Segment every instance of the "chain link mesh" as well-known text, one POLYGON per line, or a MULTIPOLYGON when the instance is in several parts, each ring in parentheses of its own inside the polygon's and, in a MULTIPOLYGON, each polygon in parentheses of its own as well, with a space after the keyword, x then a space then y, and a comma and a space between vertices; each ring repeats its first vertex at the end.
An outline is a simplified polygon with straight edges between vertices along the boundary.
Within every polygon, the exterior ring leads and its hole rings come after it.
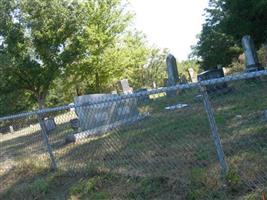
POLYGON ((259 199, 261 194, 266 192, 267 182, 267 120, 265 115, 267 108, 267 71, 262 71, 206 81, 195 84, 188 84, 133 94, 108 98, 98 98, 79 105, 61 107, 6 117, 0 119, 1 127, 1 175, 5 174, 7 170, 26 160, 32 160, 47 166, 51 165, 51 155, 49 156, 49 147, 55 159, 56 167, 72 175, 86 173, 93 168, 106 173, 113 172, 124 176, 139 177, 159 177, 164 178, 173 183, 174 196, 169 198, 185 199, 259 199), (224 175, 219 161, 216 147, 203 98, 201 88, 205 86, 217 126, 220 141, 228 168, 228 172, 224 175), (44 135, 49 140, 46 144, 44 135), (41 128, 40 122, 46 126, 41 128))

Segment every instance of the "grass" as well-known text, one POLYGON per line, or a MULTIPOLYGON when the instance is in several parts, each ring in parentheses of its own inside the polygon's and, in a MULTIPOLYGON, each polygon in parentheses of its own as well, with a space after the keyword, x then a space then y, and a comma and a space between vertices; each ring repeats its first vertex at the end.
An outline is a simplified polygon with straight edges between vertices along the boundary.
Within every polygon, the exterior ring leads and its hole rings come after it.
POLYGON ((129 126, 124 127, 105 134, 99 137, 89 138, 70 145, 61 145, 65 136, 73 132, 68 122, 69 113, 57 115, 57 129, 50 133, 49 138, 58 163, 59 170, 55 172, 49 172, 48 157, 42 143, 42 139, 38 125, 12 134, 1 136, 1 164, 5 167, 1 171, 0 199, 125 199, 185 199, 189 200, 202 199, 260 199, 267 188, 267 125, 263 118, 263 111, 267 109, 267 82, 255 80, 253 81, 241 81, 228 85, 233 91, 222 95, 210 95, 210 100, 213 107, 223 147, 230 170, 226 176, 222 177, 207 119, 201 100, 194 98, 198 94, 198 90, 187 90, 171 98, 163 97, 139 104, 140 112, 150 112, 150 117, 129 126), (181 110, 169 111, 165 110, 166 107, 178 103, 186 103, 190 106, 181 110))

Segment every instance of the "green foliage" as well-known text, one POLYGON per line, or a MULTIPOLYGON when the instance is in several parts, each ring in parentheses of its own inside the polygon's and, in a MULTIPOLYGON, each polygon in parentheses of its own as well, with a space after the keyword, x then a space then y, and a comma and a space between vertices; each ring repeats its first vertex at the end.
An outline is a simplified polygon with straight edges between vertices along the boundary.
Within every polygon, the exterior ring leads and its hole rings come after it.
POLYGON ((31 194, 33 199, 39 198, 41 196, 46 195, 44 194, 48 193, 49 187, 48 183, 42 178, 41 178, 34 180, 34 182, 33 183, 29 185, 28 190, 29 188, 29 193, 31 194))
POLYGON ((259 62, 265 67, 267 67, 267 46, 265 47, 263 46, 259 49, 258 54, 259 58, 259 62))
POLYGON ((204 25, 203 28, 202 32, 199 38, 199 40, 197 44, 194 48, 194 52, 197 56, 201 57, 201 62, 200 60, 201 67, 205 70, 215 68, 217 68, 218 65, 227 66, 232 62, 233 57, 234 57, 238 56, 241 52, 241 48, 236 45, 235 42, 232 37, 224 33, 216 28, 212 26, 204 25))
POLYGON ((228 187, 232 192, 236 192, 240 191, 240 190, 242 186, 242 182, 240 177, 237 173, 237 170, 230 169, 225 178, 226 182, 226 183, 228 187))
POLYGON ((130 198, 135 199, 156 199, 160 197, 162 193, 166 190, 169 190, 168 185, 168 178, 158 177, 154 177, 156 178, 144 178, 137 186, 134 192, 132 193, 130 193, 130 198))
POLYGON ((51 0, 53 1, 27 0, 18 1, 12 0, 4 0, 0 2, 0 34, 3 39, 0 55, 0 65, 1 71, 5 78, 3 82, 7 84, 7 89, 15 88, 24 92, 29 92, 35 101, 39 103, 39 107, 45 106, 45 99, 52 83, 62 72, 66 65, 72 61, 71 56, 69 56, 69 52, 73 38, 77 35, 80 18, 79 13, 79 5, 76 1, 68 2, 70 1, 51 0))
MULTIPOLYGON (((101 92, 106 89, 108 83, 114 72, 117 65, 109 65, 112 63, 107 63, 112 54, 116 52, 116 45, 120 43, 121 39, 120 36, 125 31, 129 24, 131 17, 130 13, 125 13, 124 9, 125 7, 120 0, 93 0, 84 2, 84 11, 86 14, 81 37, 78 38, 79 50, 79 58, 71 65, 67 69, 66 73, 72 75, 71 83, 84 82, 84 88, 79 89, 84 91, 81 93, 88 92, 101 92)), ((79 85, 75 86, 79 88, 79 85)))
POLYGON ((0 4, 0 69, 1 75, 0 92, 5 95, 0 97, 0 106, 4 108, 14 96, 20 97, 12 100, 12 109, 1 109, 3 114, 11 113, 34 107, 38 104, 40 108, 47 106, 54 106, 72 101, 74 96, 90 93, 109 92, 115 89, 117 81, 123 78, 128 78, 134 87, 140 87, 143 83, 140 76, 152 50, 147 47, 145 37, 142 33, 128 29, 133 15, 125 10, 127 5, 120 0, 88 0, 84 1, 54 0, 50 1, 34 0, 11 1, 3 0, 0 4))
POLYGON ((209 0, 209 8, 206 9, 206 21, 203 26, 202 31, 199 37, 199 41, 195 47, 193 47, 193 54, 200 58, 201 58, 201 64, 202 68, 207 69, 216 67, 218 65, 227 66, 232 63, 232 59, 238 56, 242 52, 241 43, 241 38, 245 35, 251 35, 258 49, 266 41, 267 35, 267 2, 264 0, 209 0))
POLYGON ((82 179, 71 188, 70 189, 70 196, 73 197, 79 197, 83 199, 86 199, 90 197, 90 199, 109 199, 109 195, 107 192, 103 191, 101 191, 101 189, 105 183, 106 182, 110 180, 108 179, 112 179, 112 176, 111 175, 107 175, 101 176, 101 174, 96 175, 98 176, 94 176, 88 179, 82 179))
POLYGON ((133 74, 132 82, 136 88, 144 87, 151 88, 153 87, 154 82, 157 87, 161 87, 164 86, 164 79, 167 78, 166 67, 166 59, 169 52, 169 50, 168 49, 164 49, 162 50, 158 48, 153 47, 151 48, 150 48, 147 56, 147 60, 143 60, 147 63, 143 63, 138 70, 136 70, 133 74))
POLYGON ((186 199, 188 200, 207 199, 211 199, 222 200, 226 198, 223 193, 225 193, 219 187, 220 183, 218 181, 219 178, 217 174, 209 174, 210 172, 207 173, 207 169, 203 168, 193 168, 190 174, 190 179, 189 190, 187 194, 186 195, 186 199))
POLYGON ((193 71, 197 74, 200 73, 201 69, 200 71, 200 66, 197 62, 196 60, 186 60, 188 61, 177 62, 177 64, 179 75, 181 78, 184 77, 187 79, 185 80, 190 80, 188 69, 191 68, 195 70, 193 71))

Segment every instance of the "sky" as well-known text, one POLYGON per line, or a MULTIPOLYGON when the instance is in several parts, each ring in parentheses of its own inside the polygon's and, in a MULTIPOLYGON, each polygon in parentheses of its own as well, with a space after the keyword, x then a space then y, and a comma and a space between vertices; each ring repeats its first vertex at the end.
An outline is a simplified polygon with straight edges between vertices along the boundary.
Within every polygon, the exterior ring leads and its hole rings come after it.
POLYGON ((201 32, 202 25, 204 22, 204 18, 203 16, 204 10, 208 5, 208 0, 130 0, 130 7, 136 14, 134 22, 134 26, 139 30, 145 33, 150 44, 155 45, 161 48, 166 48, 170 49, 170 51, 179 61, 187 59, 191 51, 191 46, 197 43, 196 35, 201 32))

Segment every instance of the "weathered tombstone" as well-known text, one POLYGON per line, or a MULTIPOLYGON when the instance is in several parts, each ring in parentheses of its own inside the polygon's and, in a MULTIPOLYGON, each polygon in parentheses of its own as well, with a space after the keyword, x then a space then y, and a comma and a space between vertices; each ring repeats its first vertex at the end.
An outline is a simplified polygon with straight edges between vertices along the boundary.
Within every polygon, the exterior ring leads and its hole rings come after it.
POLYGON ((55 124, 54 118, 46 118, 48 119, 44 119, 44 123, 47 131, 50 132, 56 128, 56 122, 55 124))
POLYGON ((2 126, 4 127, 0 127, 0 131, 2 134, 6 134, 10 133, 10 129, 9 126, 2 126))
MULTIPOLYGON (((76 113, 79 119, 80 128, 83 132, 75 134, 75 140, 78 138, 82 138, 87 137, 91 135, 101 134, 113 128, 122 126, 126 124, 134 122, 140 119, 140 115, 137 106, 137 99, 117 100, 119 101, 101 103, 101 100, 118 96, 119 95, 105 94, 91 94, 93 95, 88 95, 76 97, 75 100, 76 113)), ((70 140, 74 138, 70 136, 65 140, 70 140)))
POLYGON ((263 70, 263 68, 259 62, 253 40, 252 39, 250 36, 247 35, 242 38, 242 45, 244 50, 246 61, 246 72, 251 72, 261 70, 263 70))
POLYGON ((179 78, 177 66, 176 59, 173 55, 169 54, 167 57, 166 61, 167 65, 167 69, 168 79, 167 84, 168 86, 172 86, 176 85, 179 81, 179 78))
POLYGON ((133 89, 130 87, 127 79, 122 79, 124 80, 120 80, 118 83, 119 90, 122 91, 123 94, 129 94, 133 93, 133 89))
MULTIPOLYGON (((198 75, 198 81, 210 80, 213 79, 220 78, 224 77, 224 74, 223 69, 214 69, 212 70, 208 70, 203 72, 198 75)), ((210 85, 205 88, 207 88, 207 92, 209 93, 213 92, 217 92, 222 93, 230 91, 226 83, 217 83, 219 84, 210 85)))
POLYGON ((14 129, 13 126, 9 126, 10 133, 14 133, 14 129))
POLYGON ((156 81, 155 83, 153 80, 153 88, 156 89, 157 87, 156 81))
MULTIPOLYGON (((95 109, 96 106, 90 106, 89 104, 96 101, 117 96, 118 95, 108 94, 90 94, 92 95, 87 95, 75 97, 74 104, 75 102, 75 111, 79 119, 81 129, 84 130, 90 129, 98 126, 102 123, 99 120, 100 115, 103 121, 107 120, 108 116, 107 114, 107 110, 105 110, 105 106, 101 106, 99 109, 95 109), (98 112, 94 111, 98 110, 98 112)), ((97 108, 99 107, 98 104, 97 108)))
POLYGON ((223 73, 226 74, 227 74, 227 68, 223 67, 222 66, 223 73))
POLYGON ((74 131, 77 131, 78 130, 80 125, 79 124, 79 119, 77 118, 73 119, 71 119, 70 122, 71 126, 74 131))
POLYGON ((188 71, 190 79, 190 81, 194 83, 198 82, 197 78, 197 74, 195 72, 193 68, 189 68, 188 71))

